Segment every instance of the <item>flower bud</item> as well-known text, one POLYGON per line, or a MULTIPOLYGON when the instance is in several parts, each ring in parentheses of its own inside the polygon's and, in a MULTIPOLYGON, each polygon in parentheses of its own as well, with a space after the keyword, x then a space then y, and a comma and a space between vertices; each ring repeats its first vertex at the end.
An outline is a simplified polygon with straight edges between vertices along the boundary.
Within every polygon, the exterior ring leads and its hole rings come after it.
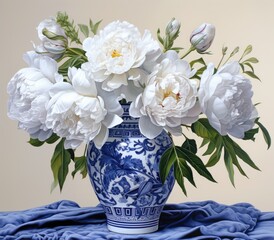
POLYGON ((68 42, 67 37, 63 28, 53 19, 45 19, 45 20, 41 22, 37 28, 39 37, 42 42, 41 46, 36 47, 36 51, 50 56, 55 59, 57 59, 62 56, 62 55, 66 50, 68 42))
POLYGON ((174 40, 176 39, 179 33, 179 32, 181 25, 179 21, 174 18, 172 18, 172 19, 168 24, 166 28, 166 35, 170 38, 168 39, 174 40))
POLYGON ((190 41, 192 45, 196 48, 197 52, 201 53, 207 50, 210 46, 214 38, 215 34, 215 26, 207 23, 203 23, 203 24, 193 31, 190 37, 190 41))

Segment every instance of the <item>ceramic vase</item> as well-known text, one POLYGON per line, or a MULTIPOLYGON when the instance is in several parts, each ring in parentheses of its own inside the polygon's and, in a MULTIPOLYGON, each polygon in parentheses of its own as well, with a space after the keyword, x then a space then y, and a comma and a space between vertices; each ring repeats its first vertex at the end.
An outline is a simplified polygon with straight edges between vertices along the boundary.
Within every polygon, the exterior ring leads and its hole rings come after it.
POLYGON ((129 234, 135 234, 148 233, 157 231, 161 212, 174 185, 173 169, 163 185, 159 176, 159 162, 163 153, 171 146, 172 142, 168 134, 164 131, 154 139, 148 139, 141 134, 138 125, 138 120, 129 116, 129 105, 123 105, 124 112, 122 117, 123 123, 109 130, 109 137, 107 141, 101 149, 97 149, 94 144, 90 142, 87 153, 88 173, 95 192, 106 214, 108 230, 115 232, 129 234))

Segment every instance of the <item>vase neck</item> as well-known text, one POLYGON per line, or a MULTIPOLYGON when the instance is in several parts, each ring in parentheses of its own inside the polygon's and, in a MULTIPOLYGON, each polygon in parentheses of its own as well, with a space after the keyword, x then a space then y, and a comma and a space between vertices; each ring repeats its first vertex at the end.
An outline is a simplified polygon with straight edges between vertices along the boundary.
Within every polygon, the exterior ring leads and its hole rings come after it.
POLYGON ((123 111, 124 111, 122 116, 123 122, 120 124, 110 129, 109 130, 109 137, 118 138, 138 137, 142 137, 144 136, 140 133, 139 126, 139 119, 134 118, 129 115, 129 110, 130 104, 124 104, 122 105, 123 111))

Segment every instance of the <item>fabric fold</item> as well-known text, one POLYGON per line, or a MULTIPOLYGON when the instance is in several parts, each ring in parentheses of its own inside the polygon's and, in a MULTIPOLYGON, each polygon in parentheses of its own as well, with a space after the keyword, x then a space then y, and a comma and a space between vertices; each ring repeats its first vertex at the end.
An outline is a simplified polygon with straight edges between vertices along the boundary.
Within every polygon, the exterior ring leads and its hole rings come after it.
POLYGON ((103 210, 100 206, 81 208, 77 203, 70 201, 64 200, 44 206, 22 211, 4 212, 0 212, 0 240, 26 239, 39 240, 74 240, 78 239, 83 240, 93 239, 98 240, 109 239, 114 240, 125 240, 136 239, 149 240, 153 239, 158 240, 177 240, 182 239, 197 240, 208 239, 206 240, 241 239, 252 240, 256 239, 270 240, 274 240, 274 212, 261 212, 248 203, 240 203, 229 206, 211 201, 180 203, 182 204, 167 204, 164 209, 160 218, 159 231, 153 233, 140 235, 130 235, 113 233, 107 230, 106 219, 103 210))

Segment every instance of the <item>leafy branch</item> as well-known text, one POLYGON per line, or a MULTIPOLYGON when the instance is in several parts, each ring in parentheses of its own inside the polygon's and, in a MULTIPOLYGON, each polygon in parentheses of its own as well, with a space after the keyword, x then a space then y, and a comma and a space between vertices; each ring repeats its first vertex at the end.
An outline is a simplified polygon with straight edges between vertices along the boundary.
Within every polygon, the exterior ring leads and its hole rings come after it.
POLYGON ((173 145, 170 148, 166 150, 161 159, 159 167, 160 171, 160 177, 162 182, 164 183, 173 166, 174 168, 174 172, 175 178, 185 195, 187 194, 185 186, 184 179, 185 177, 192 185, 196 187, 196 185, 194 181, 193 174, 191 167, 195 169, 200 175, 206 178, 211 181, 216 182, 210 173, 205 166, 201 159, 196 155, 197 149, 195 140, 186 139, 185 143, 181 147, 173 145))
MULTIPOLYGON (((223 155, 224 162, 232 185, 235 186, 234 175, 234 167, 236 167, 241 174, 246 177, 248 177, 240 164, 240 160, 256 170, 260 170, 247 153, 230 137, 228 135, 224 136, 221 135, 211 126, 206 118, 202 118, 191 125, 192 132, 203 139, 201 147, 206 147, 206 149, 202 156, 210 156, 207 162, 205 165, 197 155, 197 146, 195 140, 186 138, 186 139, 182 146, 177 146, 173 145, 168 149, 166 150, 161 159, 159 167, 161 181, 164 182, 172 169, 174 169, 175 178, 185 195, 187 194, 184 179, 185 177, 192 185, 196 187, 191 167, 193 168, 202 176, 213 182, 216 182, 210 173, 207 169, 217 164, 223 155)), ((259 118, 254 122, 259 127, 247 131, 243 140, 255 140, 255 135, 261 130, 268 148, 271 146, 271 138, 266 128, 260 123, 259 118)))

